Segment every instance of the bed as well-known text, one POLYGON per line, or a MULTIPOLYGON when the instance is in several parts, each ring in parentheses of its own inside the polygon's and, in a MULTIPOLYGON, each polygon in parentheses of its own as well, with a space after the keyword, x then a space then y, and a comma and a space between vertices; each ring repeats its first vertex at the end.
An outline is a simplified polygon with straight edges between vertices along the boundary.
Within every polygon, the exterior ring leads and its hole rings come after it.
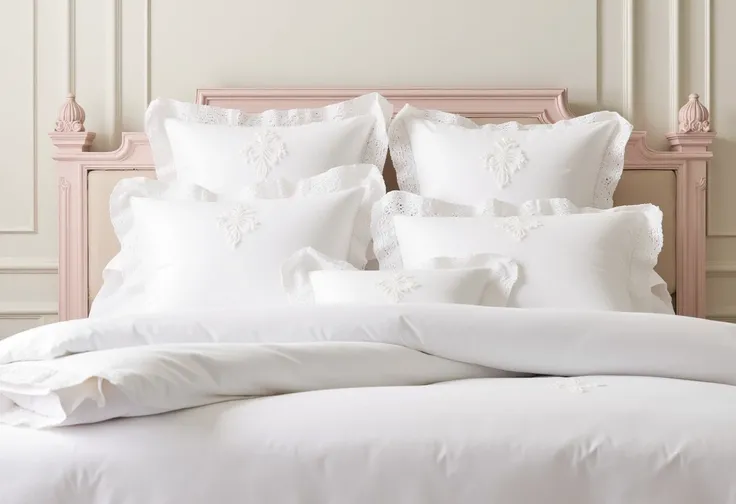
MULTIPOLYGON (((0 348, 0 484, 4 504, 37 502, 126 503, 274 502, 521 503, 736 503, 736 370, 736 329, 729 324, 705 320, 705 195, 711 142, 707 111, 693 94, 680 113, 680 132, 668 134, 669 152, 650 149, 644 132, 632 132, 626 145, 624 172, 613 196, 616 207, 654 204, 660 210, 656 270, 677 314, 587 309, 580 297, 567 308, 515 308, 420 302, 398 303, 404 295, 415 295, 420 284, 400 274, 377 283, 393 303, 315 303, 318 284, 311 285, 311 304, 245 306, 237 310, 167 310, 87 318, 103 284, 103 270, 120 251, 108 207, 122 185, 154 187, 157 181, 120 183, 121 179, 154 178, 157 164, 146 133, 125 133, 118 151, 91 151, 95 134, 84 129, 85 112, 70 95, 52 134, 59 176, 60 322, 7 339, 0 348)), ((396 110, 406 103, 417 109, 460 115, 478 123, 560 124, 573 119, 564 89, 483 90, 386 89, 379 92, 396 110)), ((196 103, 256 114, 269 109, 310 109, 367 94, 366 90, 294 90, 214 89, 197 91, 196 103)), ((426 217, 506 219, 497 232, 510 232, 521 244, 529 234, 560 233, 541 213, 490 215, 488 207, 420 202, 413 211, 426 217)), ((281 276, 304 281, 306 266, 358 274, 348 260, 337 263, 312 250, 302 250, 281 276)), ((237 208, 237 223, 226 220, 223 228, 234 249, 262 223, 250 209, 237 208)), ((374 241, 386 216, 410 208, 415 196, 386 197, 387 204, 374 203, 371 221, 374 241)), ((374 250, 382 268, 395 260, 398 223, 374 250)), ((483 263, 500 277, 499 286, 519 276, 515 265, 483 255, 483 263)), ((502 137, 503 154, 521 167, 535 156, 502 137)), ((407 173, 388 162, 383 169, 386 189, 396 189, 407 173)), ((256 193, 310 190, 319 184, 283 183, 276 188, 258 186, 256 193)), ((268 138, 270 150, 260 152, 262 158, 281 160, 288 148, 268 138)), ((494 174, 501 188, 514 173, 508 170, 494 174)), ((458 263, 442 257, 431 264, 438 270, 458 263)), ((366 170, 364 187, 383 186, 366 170)), ((194 217, 173 224, 171 228, 199 225, 194 217)), ((171 251, 162 254, 171 268, 171 251)), ((483 161, 493 168, 493 153, 483 161)))

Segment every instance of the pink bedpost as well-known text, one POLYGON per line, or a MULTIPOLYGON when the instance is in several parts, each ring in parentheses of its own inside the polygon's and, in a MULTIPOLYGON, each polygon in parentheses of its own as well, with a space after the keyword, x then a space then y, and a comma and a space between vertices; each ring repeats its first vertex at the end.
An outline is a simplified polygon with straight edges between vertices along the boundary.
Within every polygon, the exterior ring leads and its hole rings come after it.
POLYGON ((710 115, 708 109, 700 103, 698 94, 690 94, 688 102, 679 110, 679 132, 667 135, 671 151, 687 153, 689 158, 677 171, 677 253, 678 284, 676 300, 678 314, 697 317, 706 317, 706 222, 707 162, 713 155, 709 150, 716 134, 710 131, 710 115))
POLYGON ((87 238, 85 230, 86 224, 86 174, 84 166, 74 159, 74 155, 88 151, 95 137, 95 133, 86 132, 84 127, 85 115, 84 109, 75 101, 75 96, 70 94, 59 112, 54 132, 49 135, 57 150, 52 157, 57 161, 59 198, 59 320, 66 320, 86 317, 88 312, 87 279, 87 238))

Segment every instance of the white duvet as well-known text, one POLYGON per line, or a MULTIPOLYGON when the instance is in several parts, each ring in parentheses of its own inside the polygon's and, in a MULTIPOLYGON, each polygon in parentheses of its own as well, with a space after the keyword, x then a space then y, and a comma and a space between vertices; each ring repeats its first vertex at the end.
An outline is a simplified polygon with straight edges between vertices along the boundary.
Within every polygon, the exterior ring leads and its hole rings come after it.
POLYGON ((583 313, 444 305, 402 305, 366 307, 293 307, 239 312, 74 321, 39 328, 0 342, 0 442, 0 503, 5 504, 67 503, 284 503, 453 503, 535 503, 718 504, 736 502, 736 325, 673 316, 597 312, 583 313))

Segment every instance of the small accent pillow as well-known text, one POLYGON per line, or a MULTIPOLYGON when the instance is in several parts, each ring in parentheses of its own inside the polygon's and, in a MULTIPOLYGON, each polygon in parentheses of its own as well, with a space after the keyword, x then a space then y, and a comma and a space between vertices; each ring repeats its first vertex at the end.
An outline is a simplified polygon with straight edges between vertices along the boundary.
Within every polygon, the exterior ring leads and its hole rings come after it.
POLYGON ((370 242, 370 208, 386 191, 379 169, 371 165, 356 165, 335 168, 318 176, 296 182, 273 180, 244 189, 237 197, 217 196, 200 188, 145 179, 122 180, 113 191, 111 206, 114 227, 121 244, 121 251, 105 269, 103 287, 92 306, 91 315, 95 317, 156 311, 238 307, 247 304, 278 304, 287 302, 281 286, 280 269, 283 262, 299 249, 309 246, 361 268, 365 265, 370 242))
POLYGON ((435 258, 424 264, 422 269, 385 271, 360 271, 349 263, 334 259, 311 248, 305 248, 295 253, 282 267, 282 282, 288 296, 295 303, 318 304, 372 304, 395 303, 449 303, 494 306, 506 306, 512 289, 517 279, 517 266, 511 259, 491 254, 485 254, 463 258, 435 258))
POLYGON ((609 210, 579 209, 568 200, 560 199, 530 201, 518 207, 495 200, 480 206, 463 206, 402 192, 391 192, 374 206, 372 221, 375 253, 382 269, 413 268, 433 257, 491 253, 513 258, 519 265, 519 280, 509 303, 511 307, 534 308, 553 308, 671 313, 671 307, 652 293, 655 264, 662 246, 661 211, 654 205, 618 207, 609 210))
POLYGON ((150 141, 158 179, 167 182, 175 180, 200 186, 218 194, 237 191, 245 186, 275 178, 283 178, 294 181, 319 174, 334 166, 357 164, 371 164, 383 169, 388 148, 387 125, 393 110, 389 102, 379 94, 373 93, 347 101, 315 109, 271 110, 253 115, 236 109, 226 109, 164 99, 156 99, 149 105, 145 120, 145 129, 150 141))
POLYGON ((478 204, 493 198, 516 204, 533 199, 550 198, 567 198, 580 207, 610 208, 613 204, 612 197, 623 171, 625 148, 632 130, 632 125, 615 112, 599 112, 551 124, 522 125, 516 122, 480 125, 464 117, 437 111, 423 110, 407 105, 394 117, 389 130, 390 151, 400 190, 461 204, 478 204))

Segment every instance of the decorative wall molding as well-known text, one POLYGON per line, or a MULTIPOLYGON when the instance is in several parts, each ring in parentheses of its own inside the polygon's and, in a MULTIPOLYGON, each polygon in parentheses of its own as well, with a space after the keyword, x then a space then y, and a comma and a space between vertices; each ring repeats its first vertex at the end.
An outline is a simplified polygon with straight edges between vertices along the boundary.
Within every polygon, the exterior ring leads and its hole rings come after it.
POLYGON ((736 261, 720 261, 716 262, 709 262, 706 269, 707 275, 710 277, 731 277, 736 278, 736 261))
POLYGON ((51 316, 56 316, 58 311, 56 303, 42 302, 31 302, 27 303, 0 303, 0 319, 12 319, 35 320, 51 316))
POLYGON ((0 259, 0 274, 58 274, 58 258, 38 258, 16 257, 4 257, 0 259))
POLYGON ((38 231, 38 148, 37 144, 38 132, 38 21, 38 0, 32 0, 31 6, 32 12, 32 42, 31 46, 32 53, 31 57, 32 65, 32 103, 31 107, 32 121, 32 162, 31 166, 32 172, 32 184, 31 223, 25 226, 0 228, 0 234, 36 234, 38 231))
POLYGON ((671 124, 670 131, 678 131, 678 112, 680 105, 680 23, 681 0, 670 0, 669 12, 670 20, 669 32, 670 38, 669 54, 670 60, 669 64, 670 76, 670 110, 671 124))
MULTIPOLYGON (((0 322, 7 321, 27 321, 23 325, 23 329, 29 329, 58 321, 57 307, 55 303, 0 303, 0 322)), ((4 337, 9 336, 6 325, 5 331, 0 331, 0 340, 4 337)))
POLYGON ((123 31, 122 0, 111 0, 111 31, 110 33, 112 54, 110 60, 110 80, 111 100, 110 104, 111 110, 110 116, 111 120, 110 131, 110 145, 113 146, 117 144, 122 131, 122 104, 123 100, 122 69, 122 35, 123 31))
POLYGON ((145 0, 144 13, 144 30, 145 34, 144 43, 144 69, 143 73, 144 81, 144 102, 147 107, 151 100, 151 41, 152 35, 151 12, 152 7, 151 0, 145 0))
MULTIPOLYGON (((703 0, 704 18, 703 34, 704 42, 704 65, 703 70, 704 88, 701 97, 701 101, 705 107, 712 109, 712 27, 712 0, 703 0)), ((712 216, 708 217, 708 237, 732 238, 736 238, 736 232, 732 231, 718 230, 714 224, 712 216)), ((708 193, 708 202, 710 208, 711 193, 708 193)))
POLYGON ((635 61, 634 56, 634 0, 623 0, 623 49, 622 64, 623 62, 622 103, 623 114, 630 122, 634 123, 634 88, 635 84, 634 77, 634 65, 635 61))
POLYGON ((712 50, 711 52, 712 34, 712 0, 704 0, 704 18, 705 22, 704 29, 704 87, 702 98, 703 104, 708 108, 712 108, 711 99, 712 95, 711 72, 712 50))
MULTIPOLYGON (((707 268, 707 278, 724 278, 736 280, 736 261, 720 261, 716 262, 709 262, 707 268)), ((719 308, 715 311, 709 314, 708 317, 710 319, 734 323, 736 323, 736 305, 728 305, 719 308)))
POLYGON ((601 0, 596 0, 596 84, 595 82, 596 90, 596 104, 599 108, 602 103, 602 61, 603 57, 602 26, 603 19, 601 10, 602 10, 601 0))
POLYGON ((76 0, 67 0, 67 95, 73 95, 76 91, 76 0))

